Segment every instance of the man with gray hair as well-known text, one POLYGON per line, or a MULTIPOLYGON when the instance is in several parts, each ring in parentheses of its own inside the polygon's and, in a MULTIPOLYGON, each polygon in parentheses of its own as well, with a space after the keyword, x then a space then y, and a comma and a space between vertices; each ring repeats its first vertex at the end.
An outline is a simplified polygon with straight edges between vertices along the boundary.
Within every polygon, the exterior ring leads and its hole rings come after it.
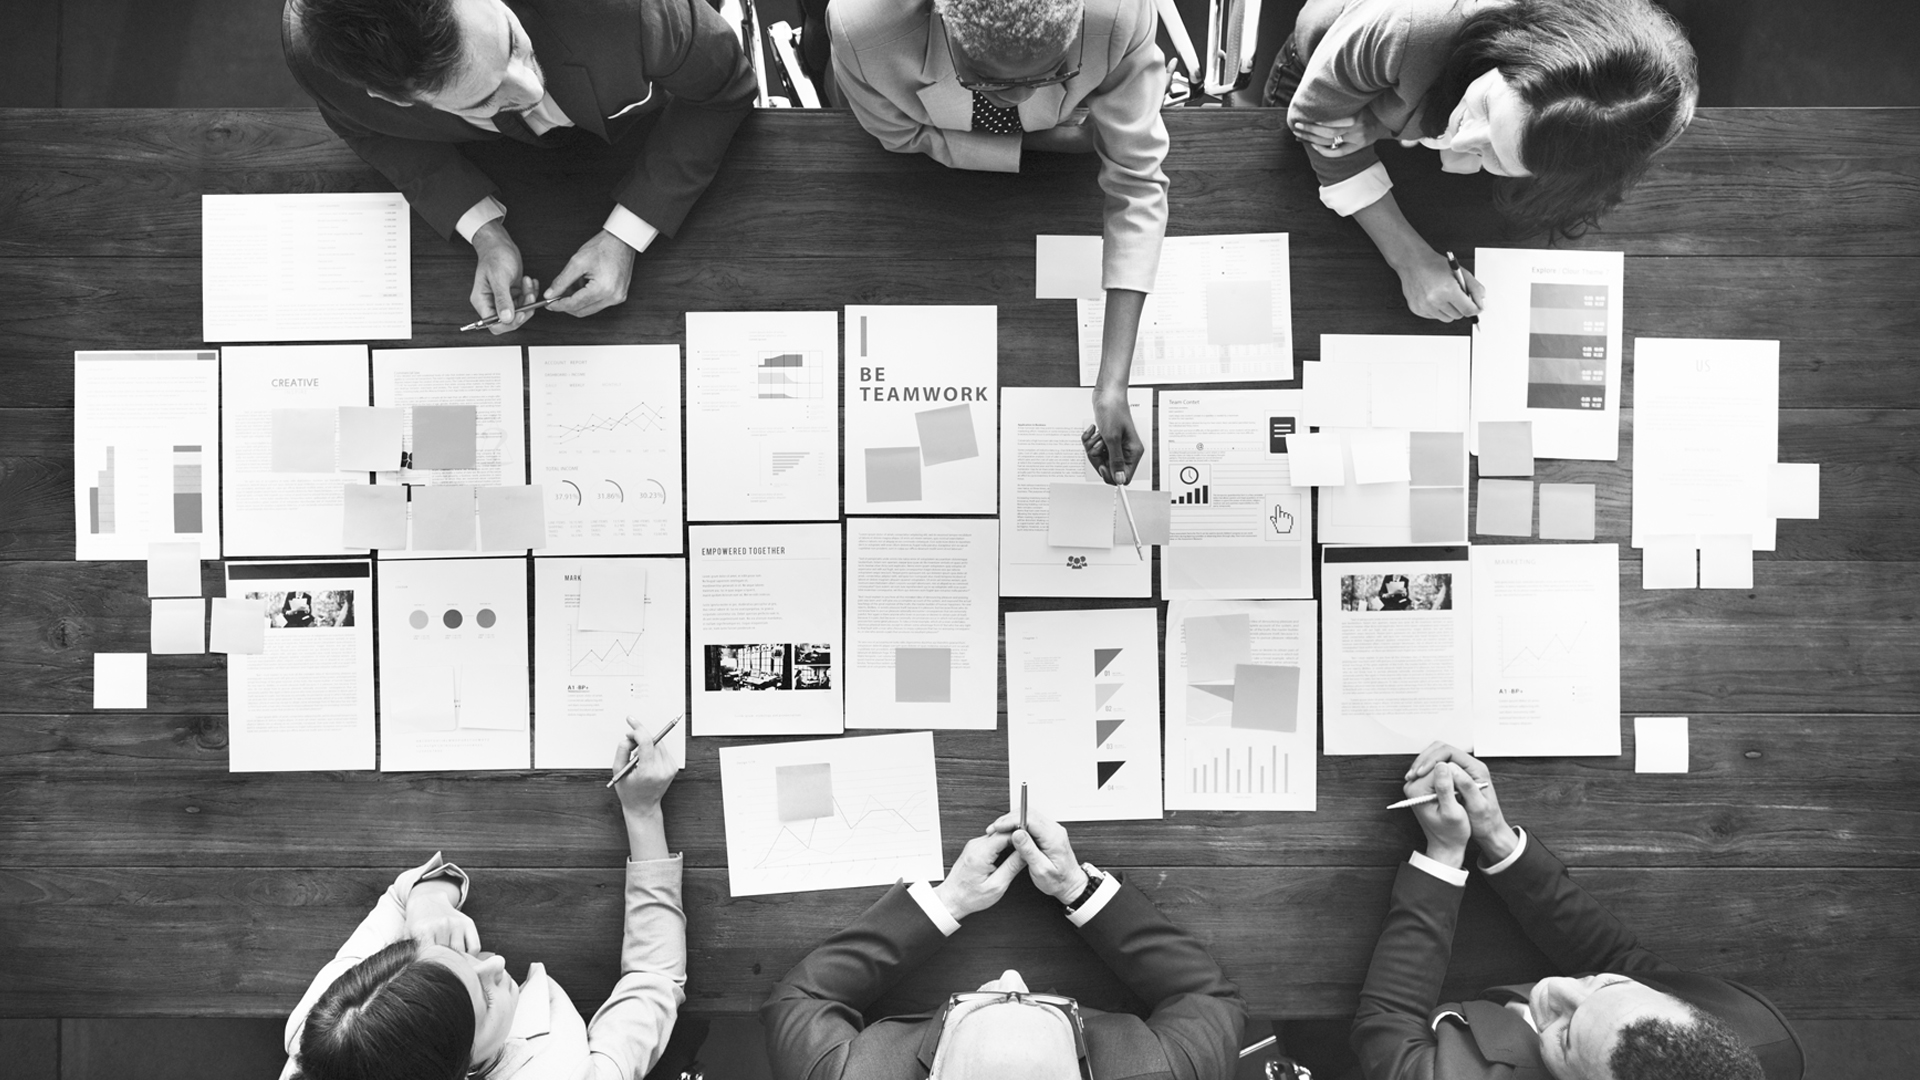
POLYGON ((924 154, 951 168, 1017 173, 1024 151, 1096 153, 1100 159, 1099 183, 1106 196, 1102 275, 1106 304, 1101 363, 1093 394, 1095 428, 1087 438, 1089 454, 1106 480, 1127 483, 1144 450, 1127 406, 1127 388, 1141 312, 1154 280, 1168 213, 1168 182, 1162 168, 1170 143, 1160 112, 1167 84, 1166 64, 1155 42, 1157 20, 1154 0, 834 0, 827 13, 832 45, 833 96, 851 108, 863 126, 892 152, 924 154))

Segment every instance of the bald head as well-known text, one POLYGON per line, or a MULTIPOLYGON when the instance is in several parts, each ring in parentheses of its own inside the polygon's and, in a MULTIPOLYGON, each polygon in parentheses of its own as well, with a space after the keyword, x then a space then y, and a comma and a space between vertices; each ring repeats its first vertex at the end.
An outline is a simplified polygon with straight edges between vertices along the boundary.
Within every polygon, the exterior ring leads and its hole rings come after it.
POLYGON ((1005 1001, 978 1007, 951 1024, 942 1039, 933 1080, 1080 1080, 1075 1036, 1069 1019, 1056 1009, 1014 1001, 1005 1001))

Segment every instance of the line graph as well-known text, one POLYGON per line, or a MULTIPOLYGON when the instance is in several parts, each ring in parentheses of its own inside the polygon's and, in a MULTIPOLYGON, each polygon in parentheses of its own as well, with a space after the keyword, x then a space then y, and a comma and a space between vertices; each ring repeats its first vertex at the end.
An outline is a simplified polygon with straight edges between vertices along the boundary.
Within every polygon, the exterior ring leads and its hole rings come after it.
POLYGON ((646 675, 644 662, 640 652, 642 633, 627 634, 601 631, 584 631, 569 625, 569 675, 578 677, 607 676, 640 677, 646 675))
POLYGON ((864 857, 891 860, 896 857, 891 840, 928 832, 932 825, 924 823, 929 793, 915 790, 899 807, 886 806, 872 796, 865 798, 856 813, 851 813, 835 798, 833 816, 810 820, 803 827, 797 823, 781 825, 772 842, 755 866, 761 868, 788 865, 807 860, 833 859, 851 844, 866 844, 864 857))
POLYGON ((1499 674, 1504 677, 1574 677, 1589 674, 1592 646, 1589 621, 1583 620, 1573 627, 1543 619, 1503 617, 1500 624, 1499 674))
POLYGON ((579 422, 550 421, 548 426, 553 444, 564 446, 595 436, 629 433, 663 432, 670 430, 666 412, 643 400, 621 413, 606 415, 591 411, 579 422))

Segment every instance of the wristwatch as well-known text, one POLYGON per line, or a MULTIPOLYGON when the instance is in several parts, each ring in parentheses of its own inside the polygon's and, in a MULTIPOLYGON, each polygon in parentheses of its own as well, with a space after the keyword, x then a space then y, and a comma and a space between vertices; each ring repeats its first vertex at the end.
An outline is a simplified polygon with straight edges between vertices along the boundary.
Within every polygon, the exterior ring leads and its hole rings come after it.
POLYGON ((1080 893, 1072 900, 1063 902, 1067 912, 1071 914, 1077 911, 1092 898, 1105 882, 1105 876, 1091 864, 1083 862, 1080 866, 1087 877, 1086 884, 1080 893))

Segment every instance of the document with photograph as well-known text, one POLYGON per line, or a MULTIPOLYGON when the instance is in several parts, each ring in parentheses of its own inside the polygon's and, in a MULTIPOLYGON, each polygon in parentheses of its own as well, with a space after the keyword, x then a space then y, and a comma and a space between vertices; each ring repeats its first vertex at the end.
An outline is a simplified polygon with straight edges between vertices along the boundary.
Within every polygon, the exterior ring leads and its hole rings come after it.
POLYGON ((564 557, 535 559, 534 767, 542 769, 605 769, 630 717, 639 719, 642 731, 658 734, 677 718, 682 721, 657 745, 683 769, 686 761, 686 654, 685 559, 675 558, 620 559, 564 557))
POLYGON ((527 561, 523 558, 397 561, 381 567, 379 592, 381 769, 387 771, 527 769, 529 765, 529 703, 527 561))
POLYGON ((1467 547, 1322 549, 1321 600, 1325 752, 1331 755, 1416 754, 1436 739, 1467 749, 1474 747, 1472 587, 1467 547))
POLYGON ((1472 272, 1486 289, 1481 315, 1473 330, 1473 453, 1479 454, 1478 425, 1486 422, 1531 421, 1535 457, 1611 461, 1618 459, 1622 358, 1624 256, 1622 252, 1476 248, 1472 272))
POLYGON ((1316 605, 1311 601, 1174 601, 1169 604, 1166 628, 1166 736, 1165 801, 1166 809, 1308 811, 1317 809, 1317 690, 1316 605))
POLYGON ((1286 439, 1300 430, 1301 390, 1231 390, 1227 391, 1163 391, 1159 393, 1161 487, 1171 495, 1170 543, 1161 552, 1162 596, 1167 599, 1280 598, 1311 597, 1313 529, 1310 490, 1292 485, 1286 439))
POLYGON ((196 543, 202 561, 222 558, 218 497, 220 487, 218 354, 212 351, 137 352, 76 352, 74 356, 74 501, 77 560, 146 560, 152 543, 196 543))
POLYGON ((991 306, 855 306, 846 308, 845 501, 847 514, 992 514, 996 512, 997 412, 997 309, 991 306))
MULTIPOLYGON (((1151 561, 1141 558, 1130 542, 1113 540, 1118 503, 1111 497, 1075 512, 1077 520, 1055 520, 1053 499, 1056 486, 1104 485, 1087 460, 1080 435, 1092 422, 1090 400, 1084 388, 1051 387, 1047 388, 1007 388, 1002 394, 1002 452, 1000 464, 1000 591, 1002 596, 1147 597, 1152 595, 1151 561), (1065 545, 1057 543, 1066 529, 1088 534, 1090 540, 1065 545)), ((1129 392, 1129 405, 1143 444, 1142 457, 1129 484, 1130 492, 1152 491, 1154 449, 1152 389, 1134 386, 1129 392)))
POLYGON ((691 653, 689 667, 694 735, 838 734, 843 730, 842 659, 841 527, 838 523, 694 526, 689 530, 690 624, 691 653))
POLYGON ((226 346, 222 351, 222 480, 226 554, 233 556, 348 554, 343 544, 343 487, 368 482, 368 471, 342 468, 338 449, 341 409, 366 411, 370 400, 368 350, 363 344, 278 346, 226 346))
POLYGON ((991 730, 998 725, 997 523, 989 519, 908 519, 850 518, 847 523, 847 728, 957 728, 991 730))
POLYGON ((372 350, 375 406, 403 408, 403 469, 376 474, 378 484, 413 484, 410 544, 404 549, 380 548, 380 558, 413 559, 470 556, 478 550, 478 502, 470 508, 476 524, 467 546, 436 548, 440 527, 427 534, 421 527, 429 506, 417 488, 492 488, 526 486, 525 416, 521 350, 517 345, 427 349, 372 350))
POLYGON ((681 442, 680 351, 675 345, 617 345, 609 346, 534 346, 528 349, 532 483, 545 491, 546 545, 538 555, 680 554, 684 517, 681 442))
POLYGON ((375 686, 373 665, 372 576, 367 561, 290 563, 226 562, 226 597, 249 605, 252 617, 265 625, 261 652, 230 651, 226 661, 230 772, 370 770, 376 765, 375 686))
POLYGON ((1474 751, 1481 756, 1618 756, 1621 752, 1618 546, 1614 544, 1519 544, 1471 548, 1474 588, 1474 751))
POLYGON ((839 330, 836 312, 688 312, 687 317, 687 517, 703 521, 836 520, 840 513, 839 470, 839 330))
POLYGON ((1007 613, 1005 620, 1007 663, 1009 805, 1019 805, 1020 784, 1027 783, 1031 808, 1057 821, 1159 819, 1162 815, 1159 668, 1157 613, 1154 608, 1105 608, 1099 609, 1007 613))

